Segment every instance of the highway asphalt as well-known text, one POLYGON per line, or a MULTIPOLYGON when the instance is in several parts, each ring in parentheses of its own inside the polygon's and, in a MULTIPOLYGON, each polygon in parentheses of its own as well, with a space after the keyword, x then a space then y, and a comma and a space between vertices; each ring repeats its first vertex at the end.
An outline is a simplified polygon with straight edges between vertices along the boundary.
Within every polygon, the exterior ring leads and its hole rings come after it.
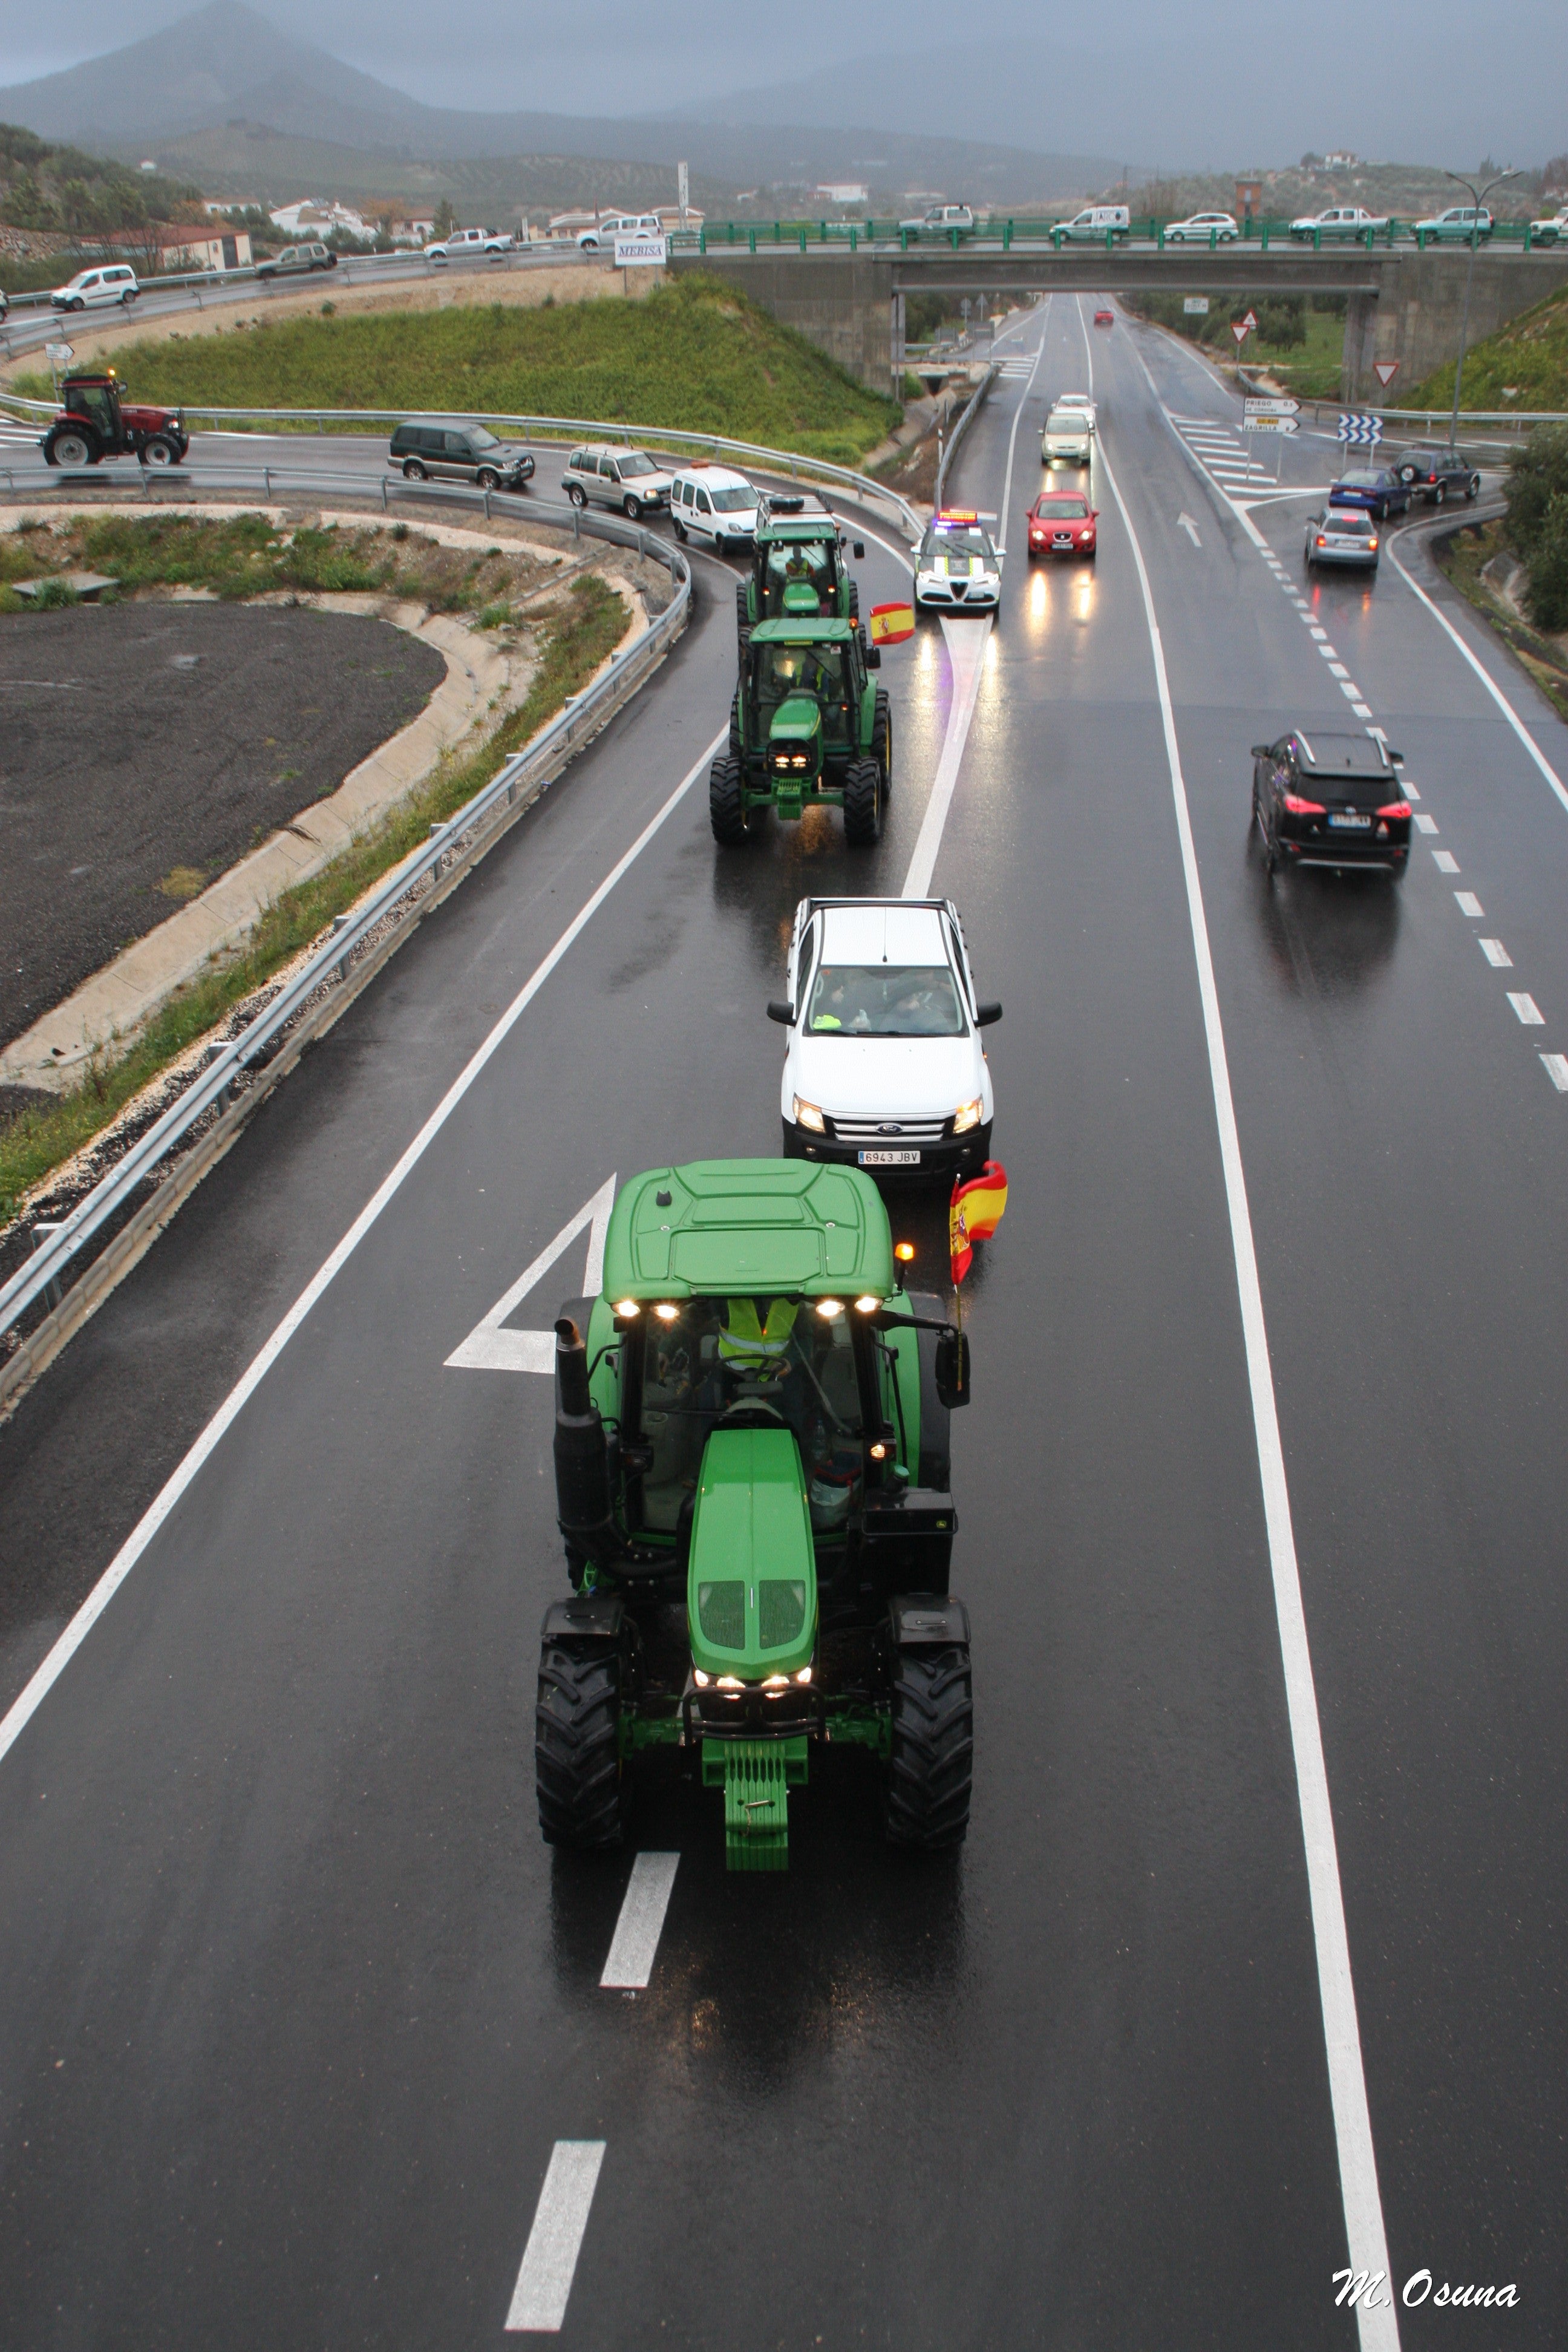
MULTIPOLYGON (((1436 613, 1398 574, 1303 585, 1300 523, 1325 453, 1291 449, 1285 498, 1239 508, 1195 455, 1235 403, 1187 353, 1060 296, 1010 338, 1039 368, 1002 381, 957 463, 954 499, 1003 514, 1013 553, 933 877, 963 908, 982 989, 1006 1007, 991 1045, 1010 1208, 970 1287, 976 1397, 955 1424, 956 1589, 973 1616, 978 1707, 975 1823, 956 1864, 912 1868, 883 1852, 865 1774, 822 1771, 794 1807, 788 1877, 727 1879, 712 1796, 651 1787, 634 1844, 680 1857, 647 1990, 599 1985, 631 1864, 550 1855, 534 1826, 530 1743, 538 1616, 563 1586, 549 1481, 549 1383, 445 1360, 608 1177, 681 1157, 776 1149, 776 995, 791 909, 803 891, 904 887, 969 647, 931 624, 886 660, 898 764, 886 839, 852 856, 830 816, 723 856, 709 837, 702 770, 733 683, 733 606, 724 565, 698 559, 698 619, 665 668, 310 1055, 0 1434, 2 1703, 10 1701, 233 1388, 617 860, 637 854, 308 1307, 0 1763, 0 2266, 12 2337, 30 2347, 498 2346, 555 2144, 605 2143, 562 2336, 584 2347, 1078 2347, 1559 2346, 1563 2338, 1563 1458, 1564 1095, 1544 1058, 1568 1048, 1568 813, 1462 646, 1567 778, 1568 732, 1402 549, 1436 613), (1264 873, 1248 829, 1249 743, 1328 722, 1384 727, 1428 817, 1405 882, 1264 873), (1097 564, 1028 570, 1019 529, 1050 394, 1089 387, 1100 403, 1097 564), (1357 2319, 1333 2274, 1383 2232, 1394 2283, 1357 2319), (1456 2315, 1442 2287, 1513 2287, 1507 2305, 1456 2315)), ((511 1318, 542 1327, 584 1272, 579 1238, 511 1318)), ((900 592, 897 555, 869 543, 863 601, 900 592)), ((916 1208, 901 1220, 940 1280, 940 1220, 916 1208)))

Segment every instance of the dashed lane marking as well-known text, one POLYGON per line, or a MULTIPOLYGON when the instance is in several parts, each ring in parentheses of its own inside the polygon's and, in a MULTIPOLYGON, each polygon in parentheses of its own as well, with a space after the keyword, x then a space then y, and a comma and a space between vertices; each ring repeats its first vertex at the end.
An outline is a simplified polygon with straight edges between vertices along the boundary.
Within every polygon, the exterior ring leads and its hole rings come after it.
POLYGON ((1544 1017, 1537 1006, 1531 995, 1523 992, 1508 992, 1508 1000, 1521 1024, 1529 1026, 1545 1025, 1544 1017))
POLYGON ((1429 814, 1424 812, 1415 814, 1414 821, 1417 830, 1426 835, 1436 835, 1439 829, 1436 821, 1429 814))
POLYGON ((1468 917, 1474 919, 1484 919, 1484 910, 1478 896, 1473 891, 1455 891, 1454 896, 1460 911, 1468 917))
POLYGON ((1568 1093, 1568 1055, 1559 1053, 1542 1053, 1538 1055, 1558 1092, 1568 1093))
POLYGON ((563 2141, 555 2142, 505 2323, 506 2333, 561 2331, 605 2147, 605 2141, 563 2141))
POLYGON ((1488 961, 1493 968, 1512 968, 1512 960, 1501 940, 1482 936, 1478 941, 1488 961))
POLYGON ((1457 860, 1452 854, 1445 849, 1432 852, 1438 871, 1447 874, 1457 874, 1460 869, 1457 860))
POLYGON ((644 1851, 636 1857, 600 1984, 605 1990, 639 1990, 647 1988, 679 1860, 679 1853, 644 1851))

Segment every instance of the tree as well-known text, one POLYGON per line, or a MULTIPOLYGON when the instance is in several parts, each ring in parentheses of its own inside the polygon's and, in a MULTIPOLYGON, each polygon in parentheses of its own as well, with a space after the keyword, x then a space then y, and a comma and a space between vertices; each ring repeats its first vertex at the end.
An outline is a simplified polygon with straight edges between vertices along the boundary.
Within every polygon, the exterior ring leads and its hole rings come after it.
POLYGON ((437 207, 435 218, 436 239, 446 239, 458 225, 455 211, 449 200, 444 197, 437 207))
POLYGON ((1506 494, 1508 540, 1527 568, 1530 612, 1537 625, 1549 632, 1568 627, 1568 426, 1538 426, 1523 445, 1510 453, 1506 494))

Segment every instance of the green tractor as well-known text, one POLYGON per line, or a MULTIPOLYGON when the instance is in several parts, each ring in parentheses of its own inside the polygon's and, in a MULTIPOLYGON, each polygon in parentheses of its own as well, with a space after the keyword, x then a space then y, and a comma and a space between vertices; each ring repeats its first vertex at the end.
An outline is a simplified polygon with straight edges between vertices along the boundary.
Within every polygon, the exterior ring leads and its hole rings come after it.
MULTIPOLYGON (((870 846, 879 839, 891 777, 891 725, 889 696, 869 680, 881 657, 853 622, 790 608, 791 589, 784 616, 757 624, 742 658, 731 721, 729 748, 713 761, 710 781, 710 828, 721 845, 736 845, 756 836, 769 807, 785 821, 799 821, 808 805, 839 805, 843 812, 846 840, 854 846, 870 846)), ((803 607, 810 591, 799 591, 803 607)))
MULTIPOLYGON (((787 590, 809 590, 812 602, 805 609, 820 616, 857 621, 859 616, 858 587, 844 562, 846 541, 834 517, 822 508, 807 512, 805 497, 769 499, 766 520, 756 530, 750 572, 736 584, 740 654, 743 658, 751 630, 760 622, 784 614, 787 590)), ((857 562, 865 560, 865 543, 856 541, 852 551, 857 562)))
POLYGON ((897 1848, 933 1852, 963 1840, 971 1804, 973 1710, 967 1612, 947 1589, 956 1517, 950 1490, 949 1411, 968 1402, 968 1340, 944 1318, 940 1299, 903 1292, 883 1201, 862 1171, 768 1160, 707 1161, 640 1174, 621 1191, 606 1230, 602 1297, 567 1302, 556 1325, 556 1505, 574 1596, 551 1604, 542 1626, 536 1731, 536 1781, 541 1826, 549 1843, 599 1850, 622 1842, 633 1770, 647 1750, 664 1748, 723 1799, 728 1865, 740 1871, 787 1868, 787 1790, 805 1782, 813 1746, 859 1747, 880 1770, 885 1833, 897 1848))

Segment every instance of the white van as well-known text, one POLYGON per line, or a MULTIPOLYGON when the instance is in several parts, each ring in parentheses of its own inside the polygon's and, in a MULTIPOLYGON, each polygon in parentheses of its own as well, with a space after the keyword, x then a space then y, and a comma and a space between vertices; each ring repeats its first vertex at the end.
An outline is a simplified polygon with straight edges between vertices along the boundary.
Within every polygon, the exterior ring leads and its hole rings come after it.
POLYGON ((58 310, 79 312, 89 307, 121 305, 128 308, 136 300, 140 289, 132 268, 123 265, 111 265, 80 271, 65 286, 50 293, 50 304, 58 310))
POLYGON ((743 475, 717 464, 700 462, 680 469, 673 476, 669 504, 675 535, 683 542, 689 539, 709 542, 715 550, 752 545, 759 519, 759 493, 743 475))
POLYGON ((1130 235, 1130 211, 1126 205, 1090 205, 1059 226, 1061 234, 1070 239, 1103 242, 1108 234, 1117 242, 1126 241, 1130 235))

